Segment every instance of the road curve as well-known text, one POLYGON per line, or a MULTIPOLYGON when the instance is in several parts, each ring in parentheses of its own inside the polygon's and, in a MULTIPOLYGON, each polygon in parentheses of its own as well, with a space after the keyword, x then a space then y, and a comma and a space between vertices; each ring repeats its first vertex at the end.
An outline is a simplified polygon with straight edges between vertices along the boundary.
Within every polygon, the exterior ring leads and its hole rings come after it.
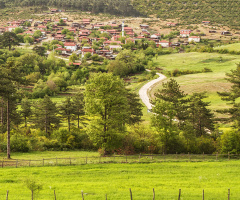
MULTIPOLYGON (((158 78, 151 81, 144 85, 139 91, 139 95, 142 101, 146 106, 148 109, 152 109, 152 103, 151 105, 150 100, 148 96, 148 93, 147 93, 150 88, 155 84, 161 81, 162 81, 167 78, 167 77, 160 73, 155 73, 160 76, 158 78)), ((148 69, 147 71, 149 71, 148 69)))

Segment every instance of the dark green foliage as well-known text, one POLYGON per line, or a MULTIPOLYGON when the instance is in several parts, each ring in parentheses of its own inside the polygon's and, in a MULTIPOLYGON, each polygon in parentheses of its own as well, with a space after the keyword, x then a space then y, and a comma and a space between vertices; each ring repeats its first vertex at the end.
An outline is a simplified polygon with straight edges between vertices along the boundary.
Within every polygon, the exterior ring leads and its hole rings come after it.
POLYGON ((13 32, 4 32, 0 39, 1 39, 0 41, 2 46, 4 47, 8 47, 9 50, 11 50, 12 46, 17 45, 19 43, 17 35, 13 32))
POLYGON ((34 116, 34 122, 36 127, 42 129, 40 130, 45 130, 45 133, 49 135, 50 135, 51 131, 59 127, 60 120, 58 116, 57 117, 58 111, 56 107, 56 104, 52 102, 50 98, 47 96, 45 96, 43 100, 39 100, 34 106, 34 112, 33 110, 34 116))

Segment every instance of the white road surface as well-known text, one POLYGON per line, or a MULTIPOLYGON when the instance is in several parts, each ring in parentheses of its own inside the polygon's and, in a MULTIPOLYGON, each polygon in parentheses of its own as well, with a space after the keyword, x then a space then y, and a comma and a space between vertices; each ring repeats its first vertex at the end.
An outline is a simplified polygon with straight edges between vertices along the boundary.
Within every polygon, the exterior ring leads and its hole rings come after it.
POLYGON ((160 73, 155 73, 160 76, 159 77, 159 78, 153 80, 144 85, 139 91, 139 95, 141 99, 148 109, 152 109, 152 103, 151 105, 150 100, 148 96, 148 90, 151 89, 152 86, 157 83, 162 81, 167 78, 167 77, 160 73))

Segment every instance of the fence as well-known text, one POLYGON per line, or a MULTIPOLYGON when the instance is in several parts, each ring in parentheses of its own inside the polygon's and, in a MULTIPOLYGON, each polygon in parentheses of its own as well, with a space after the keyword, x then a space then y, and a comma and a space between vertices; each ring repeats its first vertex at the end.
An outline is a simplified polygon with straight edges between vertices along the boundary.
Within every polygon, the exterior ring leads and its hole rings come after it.
MULTIPOLYGON (((130 193, 130 200, 133 200, 133 194, 131 188, 129 189, 130 193)), ((183 190, 179 189, 179 192, 177 198, 179 200, 181 199, 181 191, 183 190)), ((230 189, 228 189, 227 198, 229 200, 230 200, 230 189)), ((203 188, 202 195, 202 199, 204 200, 205 198, 205 193, 203 188)), ((155 191, 153 187, 153 200, 155 200, 155 191)), ((82 190, 81 192, 82 200, 84 200, 84 194, 82 190)), ((55 190, 54 191, 54 199, 57 200, 57 198, 55 190)), ((7 190, 6 200, 8 200, 8 195, 9 191, 7 190)), ((107 200, 107 196, 108 197, 106 193, 105 199, 107 200)))
POLYGON ((13 159, 10 160, 4 159, 0 162, 0 167, 4 168, 5 167, 22 167, 45 166, 50 166, 71 165, 93 164, 102 163, 142 163, 165 162, 195 162, 212 161, 210 162, 217 161, 225 161, 233 159, 240 159, 240 154, 217 154, 219 153, 213 154, 189 154, 191 153, 185 154, 179 154, 150 154, 128 155, 117 155, 107 156, 83 157, 53 158, 46 158, 35 160, 13 159))

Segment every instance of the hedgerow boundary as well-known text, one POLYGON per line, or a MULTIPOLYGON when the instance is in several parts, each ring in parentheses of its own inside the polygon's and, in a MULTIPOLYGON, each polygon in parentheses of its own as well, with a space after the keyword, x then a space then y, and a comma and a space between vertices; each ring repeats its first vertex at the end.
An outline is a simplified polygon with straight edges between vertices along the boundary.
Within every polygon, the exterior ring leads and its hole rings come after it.
POLYGON ((30 160, 20 159, 4 159, 0 161, 0 168, 11 167, 29 167, 52 166, 56 166, 77 165, 89 164, 110 163, 145 163, 168 162, 216 162, 225 161, 233 159, 236 160, 240 159, 240 154, 217 154, 219 153, 213 154, 189 154, 191 153, 185 154, 181 154, 175 153, 177 154, 149 154, 127 155, 115 155, 107 156, 75 157, 59 158, 61 157, 50 158, 46 158, 30 160))

